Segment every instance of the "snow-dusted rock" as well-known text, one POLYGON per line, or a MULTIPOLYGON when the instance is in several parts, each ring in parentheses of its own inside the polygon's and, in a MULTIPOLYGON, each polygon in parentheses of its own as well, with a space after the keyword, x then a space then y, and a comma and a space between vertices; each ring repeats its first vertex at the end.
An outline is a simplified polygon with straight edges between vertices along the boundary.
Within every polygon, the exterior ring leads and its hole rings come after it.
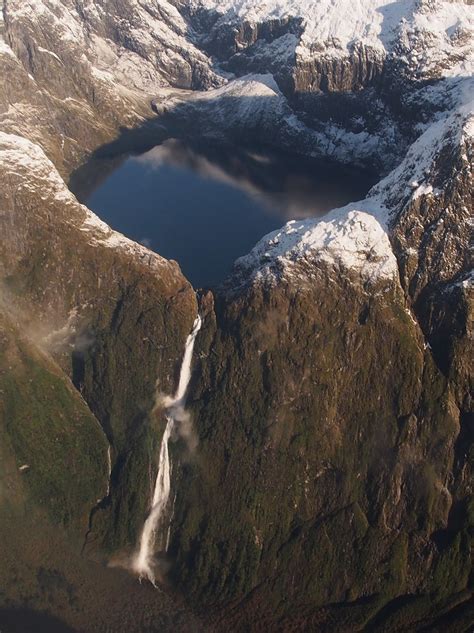
MULTIPOLYGON (((147 99, 153 94, 157 111, 184 113, 184 118, 196 120, 201 134, 245 138, 246 134, 293 150, 361 164, 381 163, 385 169, 391 167, 414 139, 402 162, 372 191, 368 199, 334 212, 327 219, 284 227, 271 248, 266 245, 277 236, 264 238, 249 257, 239 261, 239 269, 267 268, 273 260, 286 265, 310 254, 320 261, 330 261, 363 272, 364 276, 396 274, 386 228, 409 201, 442 193, 430 177, 431 166, 447 142, 461 142, 460 122, 472 106, 466 100, 472 90, 472 10, 464 3, 369 0, 359 4, 342 0, 326 0, 316 3, 305 0, 269 0, 263 3, 205 0, 189 0, 178 7, 166 0, 147 3, 137 0, 119 3, 88 0, 76 6, 64 0, 5 0, 4 36, 0 40, 0 58, 9 72, 1 91, 0 124, 3 130, 32 140, 31 161, 40 145, 58 166, 79 162, 82 153, 113 134, 119 122, 135 125, 143 119, 147 99), (284 87, 270 73, 251 74, 235 79, 215 68, 208 54, 199 48, 204 33, 208 39, 227 24, 235 28, 241 51, 249 53, 244 62, 251 65, 253 52, 262 65, 271 58, 296 73, 301 65, 323 59, 336 71, 342 57, 349 66, 356 64, 351 55, 364 56, 370 49, 383 66, 387 59, 402 65, 409 80, 404 89, 402 107, 415 118, 413 129, 406 133, 389 109, 390 87, 369 105, 368 113, 309 125, 296 113, 284 87), (215 87, 205 92, 180 92, 176 87, 215 87), (428 86, 418 83, 421 77, 438 76, 440 81, 428 86), (370 132, 365 128, 370 118, 381 120, 370 132), (375 108, 385 108, 385 115, 376 114, 375 108), (18 86, 16 94, 6 83, 18 86)), ((49 167, 43 171, 50 190, 68 201, 68 192, 49 167)), ((124 237, 103 239, 104 244, 128 244, 124 237)), ((306 67, 305 73, 327 72, 320 66, 306 67)), ((3 158, 7 161, 12 150, 3 149, 3 158)), ((320 77, 310 89, 320 89, 320 77)), ((346 84, 341 74, 339 90, 346 84)))
MULTIPOLYGON (((344 625, 354 604, 361 623, 384 612, 380 597, 421 596, 421 607, 446 608, 446 596, 469 590, 468 511, 472 504, 472 466, 469 462, 472 362, 472 278, 469 245, 472 209, 472 7, 462 2, 351 0, 181 0, 0 0, 0 226, 0 280, 11 290, 26 333, 61 363, 112 439, 114 479, 105 514, 96 524, 92 514, 85 545, 100 543, 106 529, 108 542, 126 549, 149 509, 148 481, 156 466, 152 449, 160 414, 154 407, 157 380, 170 393, 178 359, 196 311, 195 293, 175 265, 112 230, 73 197, 64 181, 85 156, 116 137, 120 127, 140 127, 154 112, 192 125, 197 134, 244 140, 246 136, 304 153, 376 167, 385 176, 367 197, 318 219, 291 222, 263 239, 238 264, 215 313, 209 292, 198 346, 201 371, 192 387, 203 451, 180 475, 175 502, 185 540, 170 530, 171 545, 197 596, 202 588, 214 605, 224 594, 250 611, 276 600, 302 613, 307 627, 313 606, 344 604, 344 625), (451 508, 465 523, 452 540, 451 508), (199 469, 211 455, 214 463, 201 479, 199 469)), ((274 609, 257 623, 262 630, 274 630, 274 609)))
POLYGON ((375 200, 350 205, 330 213, 323 220, 290 221, 283 228, 264 237, 248 255, 236 261, 236 274, 251 273, 258 279, 272 278, 275 274, 284 277, 291 277, 297 272, 301 262, 328 265, 338 274, 342 268, 356 275, 362 280, 374 282, 384 279, 394 280, 398 272, 396 260, 383 224, 386 212, 375 200))
POLYGON ((308 60, 317 55, 346 56, 354 46, 358 45, 377 51, 384 56, 392 53, 399 54, 402 47, 408 66, 426 73, 432 70, 440 61, 444 63, 451 58, 461 58, 465 64, 467 56, 472 63, 472 48, 470 40, 474 26, 474 17, 471 9, 467 3, 461 2, 403 0, 399 2, 388 0, 367 0, 355 3, 350 0, 323 0, 316 2, 309 0, 269 0, 257 4, 251 0, 236 1, 232 0, 189 0, 193 8, 203 7, 219 16, 216 29, 228 23, 233 24, 244 22, 256 24, 277 20, 299 19, 301 23, 301 35, 295 51, 299 61, 308 60))

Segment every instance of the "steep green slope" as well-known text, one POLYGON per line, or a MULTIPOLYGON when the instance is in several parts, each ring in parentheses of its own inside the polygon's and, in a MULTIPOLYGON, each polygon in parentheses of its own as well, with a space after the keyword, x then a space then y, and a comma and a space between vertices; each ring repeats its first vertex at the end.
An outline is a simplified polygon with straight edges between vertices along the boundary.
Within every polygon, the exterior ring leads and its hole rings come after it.
POLYGON ((200 341, 201 379, 195 382, 192 407, 200 441, 197 456, 182 465, 173 524, 172 555, 176 557, 172 578, 201 605, 203 601, 224 609, 226 622, 229 605, 240 604, 229 618, 235 627, 278 631, 277 622, 301 623, 302 630, 355 631, 370 623, 383 606, 402 596, 414 598, 395 604, 394 612, 402 610, 399 621, 406 627, 468 596, 472 590, 470 554, 474 532, 471 495, 454 502, 453 464, 459 457, 456 444, 462 416, 447 380, 437 368, 398 286, 380 284, 366 289, 349 279, 335 279, 323 271, 304 286, 281 282, 274 288, 257 287, 232 300, 218 297, 215 315, 210 311, 200 341), (327 611, 327 604, 341 606, 327 611))
POLYGON ((0 387, 2 395, 0 406, 1 433, 3 438, 2 475, 5 491, 3 503, 16 505, 23 499, 26 509, 33 505, 43 510, 53 523, 84 533, 91 508, 105 493, 108 484, 107 441, 98 423, 77 391, 55 363, 18 332, 10 320, 2 315, 0 322, 0 387), (11 493, 18 485, 24 493, 17 498, 11 493))
POLYGON ((108 482, 107 440, 98 422, 70 381, 49 357, 18 331, 11 319, 2 312, 0 323, 0 630, 5 631, 85 631, 89 633, 102 633, 106 630, 137 632, 176 631, 195 633, 204 628, 185 607, 151 587, 143 587, 124 570, 107 568, 89 561, 81 553, 91 510, 106 493, 108 482))

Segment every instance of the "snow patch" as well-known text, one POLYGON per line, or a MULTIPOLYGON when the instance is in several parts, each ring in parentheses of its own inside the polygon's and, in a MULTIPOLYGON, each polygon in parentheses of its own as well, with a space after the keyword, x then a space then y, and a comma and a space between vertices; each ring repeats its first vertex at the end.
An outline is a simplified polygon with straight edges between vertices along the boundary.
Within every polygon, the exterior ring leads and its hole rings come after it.
MULTIPOLYGON (((365 0, 361 2, 346 0, 268 0, 257 3, 253 0, 189 0, 189 4, 196 10, 202 8, 217 12, 221 17, 217 25, 246 21, 252 24, 259 24, 273 19, 282 20, 301 18, 303 30, 296 52, 300 60, 311 59, 318 55, 347 56, 354 45, 361 45, 376 51, 383 56, 393 52, 398 44, 404 45, 408 64, 414 68, 428 70, 443 60, 448 60, 461 51, 472 60, 472 33, 474 26, 474 16, 471 8, 465 2, 401 0, 396 2, 389 0, 365 0)), ((458 60, 454 59, 442 70, 445 76, 452 72, 459 73, 458 60)))
POLYGON ((288 272, 301 262, 306 261, 311 263, 320 262, 337 268, 342 267, 355 273, 365 280, 394 279, 398 273, 397 263, 384 227, 387 210, 379 205, 379 201, 374 199, 352 204, 333 211, 321 220, 290 221, 282 229, 272 232, 261 240, 249 254, 237 260, 235 265, 237 271, 258 270, 263 277, 270 275, 275 267, 283 273, 288 272))
POLYGON ((466 293, 470 291, 474 290, 474 270, 470 270, 468 274, 461 279, 448 285, 446 289, 445 288, 446 292, 451 292, 456 289, 460 289, 466 293))
POLYGON ((77 204, 77 200, 69 190, 53 164, 47 157, 41 147, 21 136, 0 132, 0 163, 4 166, 6 173, 18 176, 22 179, 21 187, 32 190, 37 193, 47 188, 49 196, 66 204, 77 204), (36 179, 40 184, 35 183, 36 179))
MULTIPOLYGON (((47 157, 40 146, 20 136, 0 132, 0 163, 5 173, 18 178, 19 184, 14 185, 20 190, 27 190, 38 199, 55 201, 63 205, 73 207, 83 219, 78 229, 88 235, 89 243, 126 251, 147 266, 175 268, 174 264, 113 230, 86 207, 80 204, 70 191, 52 163, 47 157)), ((76 217, 71 212, 71 218, 76 217)))
POLYGON ((52 51, 49 50, 40 46, 38 46, 38 49, 39 51, 49 55, 61 63, 63 63, 62 62, 58 55, 52 51))

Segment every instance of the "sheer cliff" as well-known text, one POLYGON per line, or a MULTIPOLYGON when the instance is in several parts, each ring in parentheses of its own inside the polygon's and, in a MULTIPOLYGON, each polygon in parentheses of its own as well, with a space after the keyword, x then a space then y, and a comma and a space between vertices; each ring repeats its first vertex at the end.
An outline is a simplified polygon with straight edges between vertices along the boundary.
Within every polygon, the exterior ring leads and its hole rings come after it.
POLYGON ((110 630, 198 630, 202 625, 181 606, 173 620, 170 599, 104 563, 126 566, 150 507, 165 419, 158 395, 174 393, 185 341, 198 311, 202 316, 187 404, 198 444, 191 454, 186 441, 170 442, 173 465, 166 579, 215 630, 414 631, 463 631, 472 626, 473 448, 472 357, 472 65, 472 6, 462 2, 272 2, 102 0, 3 0, 0 22, 0 189, 1 447, 2 455, 0 501, 5 509, 1 609, 22 605, 59 615, 79 630, 105 630, 101 611, 113 602, 113 590, 134 595, 110 620, 110 630), (66 183, 93 178, 93 156, 102 153, 117 161, 121 153, 178 136, 244 142, 251 139, 270 146, 376 169, 381 179, 365 198, 316 220, 293 221, 261 240, 236 266, 224 286, 198 297, 176 264, 111 230, 71 194, 66 183), (111 587, 100 599, 84 592, 83 585, 111 587), (51 534, 57 534, 59 546, 49 564, 51 534), (40 526, 29 548, 27 526, 40 526), (140 607, 141 619, 132 622, 133 600, 140 607), (85 604, 95 605, 88 625, 85 604))

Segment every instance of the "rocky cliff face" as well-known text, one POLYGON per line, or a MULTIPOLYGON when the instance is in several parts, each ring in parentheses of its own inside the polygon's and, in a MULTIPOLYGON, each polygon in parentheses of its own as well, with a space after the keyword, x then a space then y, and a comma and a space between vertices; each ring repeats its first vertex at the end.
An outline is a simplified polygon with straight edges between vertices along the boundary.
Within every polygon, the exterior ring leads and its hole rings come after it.
POLYGON ((219 595, 223 602, 238 601, 232 621, 234 627, 296 626, 318 630, 415 630, 433 626, 436 613, 469 599, 471 578, 472 500, 471 490, 472 388, 469 363, 472 352, 468 245, 471 186, 469 154, 472 149, 463 117, 449 117, 439 129, 438 149, 430 155, 422 136, 399 168, 371 192, 377 208, 392 207, 389 233, 397 261, 382 236, 365 225, 367 218, 340 214, 316 224, 295 222, 264 239, 250 255, 237 263, 235 276, 216 298, 201 339, 201 380, 195 384, 194 414, 200 437, 199 458, 183 469, 174 521, 175 580, 199 602, 219 595), (367 252, 366 259, 350 252, 351 241, 360 239, 357 252, 367 252), (424 183, 409 180, 424 172, 424 183), (417 266, 407 262, 417 252, 417 266))
MULTIPOLYGON (((77 553, 120 562, 132 552, 150 503, 164 421, 156 393, 173 393, 185 339, 198 309, 196 296, 177 265, 112 231, 74 198, 63 181, 98 147, 121 148, 162 139, 164 125, 174 133, 240 141, 251 138, 280 148, 373 167, 387 176, 362 200, 317 221, 292 222, 264 239, 237 266, 225 286, 199 300, 204 323, 196 342, 196 363, 188 400, 199 445, 193 453, 182 440, 171 444, 174 510, 170 520, 169 579, 198 607, 217 630, 445 630, 461 631, 471 625, 473 508, 472 491, 472 278, 469 245, 472 212, 471 21, 467 4, 438 2, 399 7, 369 1, 357 9, 347 2, 266 4, 201 1, 184 2, 4 1, 0 29, 0 149, 2 245, 0 249, 1 389, 2 506, 9 509, 4 525, 6 605, 22 604, 26 595, 32 607, 63 614, 72 626, 84 626, 71 594, 94 577, 132 595, 142 604, 143 620, 132 623, 127 605, 108 622, 113 630, 152 630, 159 612, 162 626, 177 626, 166 615, 169 604, 110 571, 97 572, 77 553), (61 534, 61 543, 49 568, 44 568, 50 533, 61 534), (41 526, 33 546, 20 548, 34 522, 41 526)), ((93 630, 104 630, 100 603, 79 592, 79 604, 94 604, 93 630)), ((201 626, 186 614, 177 613, 180 630, 201 626)))
MULTIPOLYGON (((196 312, 195 294, 177 266, 112 232, 71 195, 59 173, 66 175, 92 150, 114 136, 120 124, 135 124, 151 112, 144 92, 124 87, 114 91, 110 78, 104 78, 82 52, 92 50, 79 35, 93 39, 85 22, 67 6, 51 3, 34 6, 13 2, 3 6, 1 57, 2 69, 0 150, 2 179, 1 314, 6 319, 3 375, 2 431, 8 441, 4 504, 14 504, 5 528, 6 562, 1 580, 7 596, 1 607, 14 607, 28 601, 32 609, 49 609, 75 626, 82 626, 79 615, 64 602, 63 589, 80 584, 96 572, 86 565, 78 575, 74 570, 81 550, 100 552, 134 547, 146 513, 160 430, 160 419, 152 414, 156 390, 172 390, 183 345, 196 312), (69 547, 64 541, 58 553, 48 551, 52 523, 60 541, 62 529, 68 530, 69 547), (10 553, 27 540, 27 525, 36 532, 16 564, 10 553), (32 506, 31 518, 22 519, 22 508, 32 506), (43 582, 45 574, 58 581, 43 582), (23 464, 29 467, 13 476, 23 464), (9 484, 19 479, 23 487, 9 484)), ((82 614, 91 607, 90 595, 77 595, 82 614)), ((156 601, 155 616, 169 608, 150 594, 144 604, 156 601)), ((91 630, 105 630, 99 614, 90 621, 91 630)), ((124 613, 118 610, 117 627, 124 613)))
MULTIPOLYGON (((175 369, 196 308, 194 293, 177 266, 116 234, 98 220, 70 194, 52 164, 37 146, 11 135, 2 135, 0 151, 5 158, 5 181, 2 225, 5 238, 2 260, 4 292, 7 304, 14 310, 22 329, 30 333, 34 340, 61 364, 100 422, 112 447, 114 464, 127 470, 127 456, 136 441, 148 446, 143 424, 154 405, 155 389, 167 390, 173 386, 175 369)), ((143 494, 136 499, 140 508, 122 509, 120 513, 128 530, 125 541, 133 545, 147 502, 148 474, 141 472, 143 494)), ((125 478, 135 476, 133 466, 125 478)))
MULTIPOLYGON (((217 329, 210 319, 201 354, 201 379, 195 387, 193 408, 200 441, 199 453, 192 465, 184 467, 175 512, 172 551, 176 554, 175 580, 198 600, 239 600, 250 594, 250 603, 235 615, 235 623, 253 622, 270 628, 278 617, 297 617, 310 603, 315 611, 329 604, 345 604, 346 631, 367 623, 387 602, 402 595, 417 593, 424 605, 418 614, 421 618, 446 598, 445 589, 454 582, 457 591, 466 590, 469 574, 469 515, 454 539, 440 537, 446 530, 456 488, 451 473, 461 416, 446 379, 434 364, 418 326, 411 318, 398 285, 387 281, 363 287, 349 276, 336 278, 324 266, 308 276, 307 283, 297 288, 287 280, 272 288, 258 286, 231 301, 219 297, 216 305, 217 329)), ((306 627, 326 620, 319 611, 308 616, 306 627)), ((343 616, 334 609, 336 622, 343 616)), ((406 623, 414 615, 407 610, 406 623)))

